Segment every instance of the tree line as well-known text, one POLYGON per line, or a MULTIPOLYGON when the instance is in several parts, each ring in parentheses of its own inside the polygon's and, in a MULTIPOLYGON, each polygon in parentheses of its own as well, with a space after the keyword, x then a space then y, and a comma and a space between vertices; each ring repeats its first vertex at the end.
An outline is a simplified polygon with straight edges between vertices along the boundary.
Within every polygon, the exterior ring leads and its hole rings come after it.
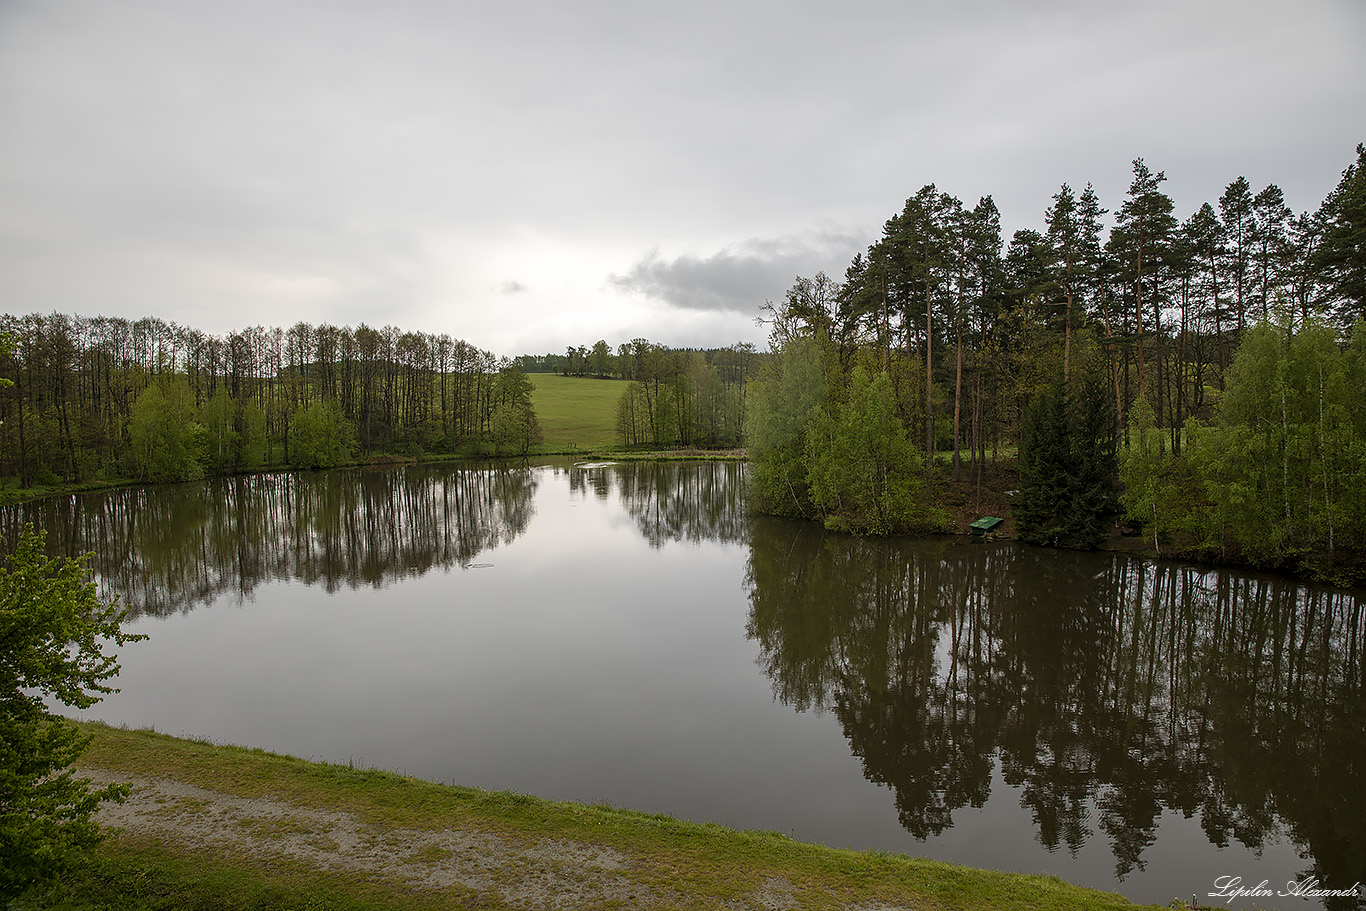
POLYGON ((1237 361, 1270 356, 1243 351, 1262 326, 1275 325, 1285 351, 1304 333, 1350 360, 1349 328, 1366 313, 1366 154, 1364 144, 1332 193, 1313 211, 1293 213, 1275 184, 1256 190, 1241 176, 1181 222, 1162 186, 1166 175, 1135 159, 1130 186, 1107 229, 1107 211, 1089 184, 1079 193, 1064 183, 1052 198, 1039 229, 1020 229, 1005 243, 998 210, 989 195, 971 207, 930 183, 887 220, 878 239, 853 259, 842 280, 800 277, 782 301, 763 308, 774 356, 754 385, 749 436, 757 504, 763 511, 819 518, 834 526, 884 532, 944 522, 933 508, 939 485, 952 481, 982 482, 1008 461, 1020 470, 1027 501, 1021 532, 1028 539, 1089 546, 1117 504, 1118 466, 1142 423, 1142 442, 1167 458, 1183 457, 1193 427, 1283 414, 1262 465, 1280 465, 1311 452, 1307 442, 1292 443, 1292 400, 1301 401, 1300 437, 1319 435, 1319 469, 1292 494, 1282 478, 1281 499, 1315 489, 1317 524, 1294 521, 1288 550, 1238 544, 1236 534, 1218 542, 1224 553, 1275 562, 1335 537, 1349 511, 1346 490, 1361 487, 1359 446, 1366 429, 1333 409, 1333 402, 1366 401, 1360 375, 1346 362, 1274 367, 1285 390, 1251 378, 1252 368, 1237 361), (1322 417, 1309 416, 1309 403, 1323 399, 1322 417), (865 433, 869 420, 882 421, 881 433, 865 433))
POLYGON ((705 351, 650 346, 637 361, 631 381, 618 400, 616 423, 619 438, 625 447, 665 448, 669 447, 734 448, 742 445, 745 435, 747 381, 755 374, 761 359, 750 344, 738 344, 727 348, 705 351))
POLYGON ((21 486, 125 477, 153 481, 173 481, 275 465, 323 467, 378 453, 411 455, 484 451, 523 452, 540 440, 527 378, 515 365, 458 339, 385 327, 296 324, 288 329, 255 327, 218 336, 163 320, 54 315, 0 316, 0 335, 9 342, 0 352, 0 374, 15 381, 0 392, 0 475, 17 478, 21 486))
POLYGON ((589 346, 567 346, 565 354, 548 353, 543 355, 525 354, 512 359, 527 373, 553 373, 566 376, 641 380, 650 374, 666 368, 668 359, 698 353, 708 364, 714 364, 728 382, 741 382, 752 370, 752 364, 757 356, 754 344, 740 342, 727 347, 708 349, 672 348, 638 337, 622 343, 614 348, 603 338, 589 346))

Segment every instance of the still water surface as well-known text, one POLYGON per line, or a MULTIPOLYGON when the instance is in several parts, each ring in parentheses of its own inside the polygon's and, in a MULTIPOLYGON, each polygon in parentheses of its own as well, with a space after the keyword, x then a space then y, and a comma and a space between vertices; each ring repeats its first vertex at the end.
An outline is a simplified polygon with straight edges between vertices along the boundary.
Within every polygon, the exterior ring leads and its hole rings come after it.
POLYGON ((901 852, 1010 871, 1045 872, 1149 902, 1209 893, 1221 875, 1282 886, 1312 876, 1331 888, 1366 882, 1366 691, 1362 596, 1259 575, 955 538, 880 541, 825 534, 817 525, 744 516, 742 466, 725 463, 574 466, 563 463, 530 467, 434 466, 249 477, 45 500, 0 515, 8 540, 24 520, 46 527, 54 552, 92 551, 102 584, 122 593, 148 640, 123 649, 119 692, 88 712, 87 717, 476 786, 627 807, 784 833, 827 845, 901 852))

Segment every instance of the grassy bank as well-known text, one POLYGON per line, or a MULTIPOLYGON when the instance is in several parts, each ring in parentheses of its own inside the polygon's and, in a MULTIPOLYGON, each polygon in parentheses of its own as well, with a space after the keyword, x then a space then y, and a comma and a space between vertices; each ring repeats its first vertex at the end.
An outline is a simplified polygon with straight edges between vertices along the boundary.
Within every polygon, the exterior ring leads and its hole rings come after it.
MULTIPOLYGON (((439 785, 392 773, 315 763, 259 751, 91 725, 95 740, 81 767, 204 789, 197 797, 157 802, 159 816, 208 814, 206 793, 286 803, 300 813, 342 814, 386 841, 414 846, 403 864, 431 864, 452 853, 423 840, 454 831, 530 858, 560 852, 569 856, 562 883, 592 896, 593 876, 612 880, 598 900, 574 902, 576 907, 783 908, 1112 909, 1136 907, 1116 895, 1077 888, 1053 877, 988 872, 885 853, 836 850, 800 843, 778 833, 746 832, 621 809, 546 801, 523 795, 439 785), (603 867, 581 861, 585 856, 619 858, 603 867)), ((69 883, 64 905, 54 900, 40 907, 98 908, 412 908, 535 907, 537 901, 521 900, 524 879, 537 880, 555 896, 557 887, 522 863, 499 865, 485 889, 474 889, 467 883, 419 889, 397 876, 369 875, 334 865, 330 872, 262 850, 207 848, 141 833, 131 826, 102 849, 103 864, 69 883)), ((249 831, 262 845, 293 823, 276 813, 272 826, 249 831)))

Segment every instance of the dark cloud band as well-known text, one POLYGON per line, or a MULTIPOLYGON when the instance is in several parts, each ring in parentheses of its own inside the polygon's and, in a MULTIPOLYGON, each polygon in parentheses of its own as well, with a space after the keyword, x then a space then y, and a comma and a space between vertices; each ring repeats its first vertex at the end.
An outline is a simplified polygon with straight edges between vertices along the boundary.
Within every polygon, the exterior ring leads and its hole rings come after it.
POLYGON ((608 284, 621 292, 643 295, 684 310, 753 313, 767 300, 779 298, 798 276, 824 271, 838 278, 856 251, 861 249, 868 240, 850 233, 827 232, 808 236, 753 240, 706 255, 684 254, 666 258, 656 248, 644 256, 624 274, 609 275, 608 284))

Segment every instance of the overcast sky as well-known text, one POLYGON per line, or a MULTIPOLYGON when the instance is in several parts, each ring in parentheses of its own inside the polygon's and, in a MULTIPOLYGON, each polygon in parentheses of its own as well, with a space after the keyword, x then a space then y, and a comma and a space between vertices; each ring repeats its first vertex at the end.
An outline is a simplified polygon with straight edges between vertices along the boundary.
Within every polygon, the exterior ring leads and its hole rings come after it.
POLYGON ((651 0, 453 2, 310 0, 0 0, 0 295, 5 311, 157 316, 213 332, 307 321, 446 332, 505 356, 642 336, 672 346, 763 342, 752 319, 766 299, 778 300, 797 275, 842 272, 914 191, 929 182, 969 203, 993 194, 1007 230, 1038 226, 1058 185, 1093 183, 1107 209, 1120 205, 1136 156, 1165 173, 1181 219, 1244 174, 1255 190, 1277 182, 1294 211, 1316 208, 1366 139, 1366 4, 1359 0, 1112 2, 859 2, 651 0))

